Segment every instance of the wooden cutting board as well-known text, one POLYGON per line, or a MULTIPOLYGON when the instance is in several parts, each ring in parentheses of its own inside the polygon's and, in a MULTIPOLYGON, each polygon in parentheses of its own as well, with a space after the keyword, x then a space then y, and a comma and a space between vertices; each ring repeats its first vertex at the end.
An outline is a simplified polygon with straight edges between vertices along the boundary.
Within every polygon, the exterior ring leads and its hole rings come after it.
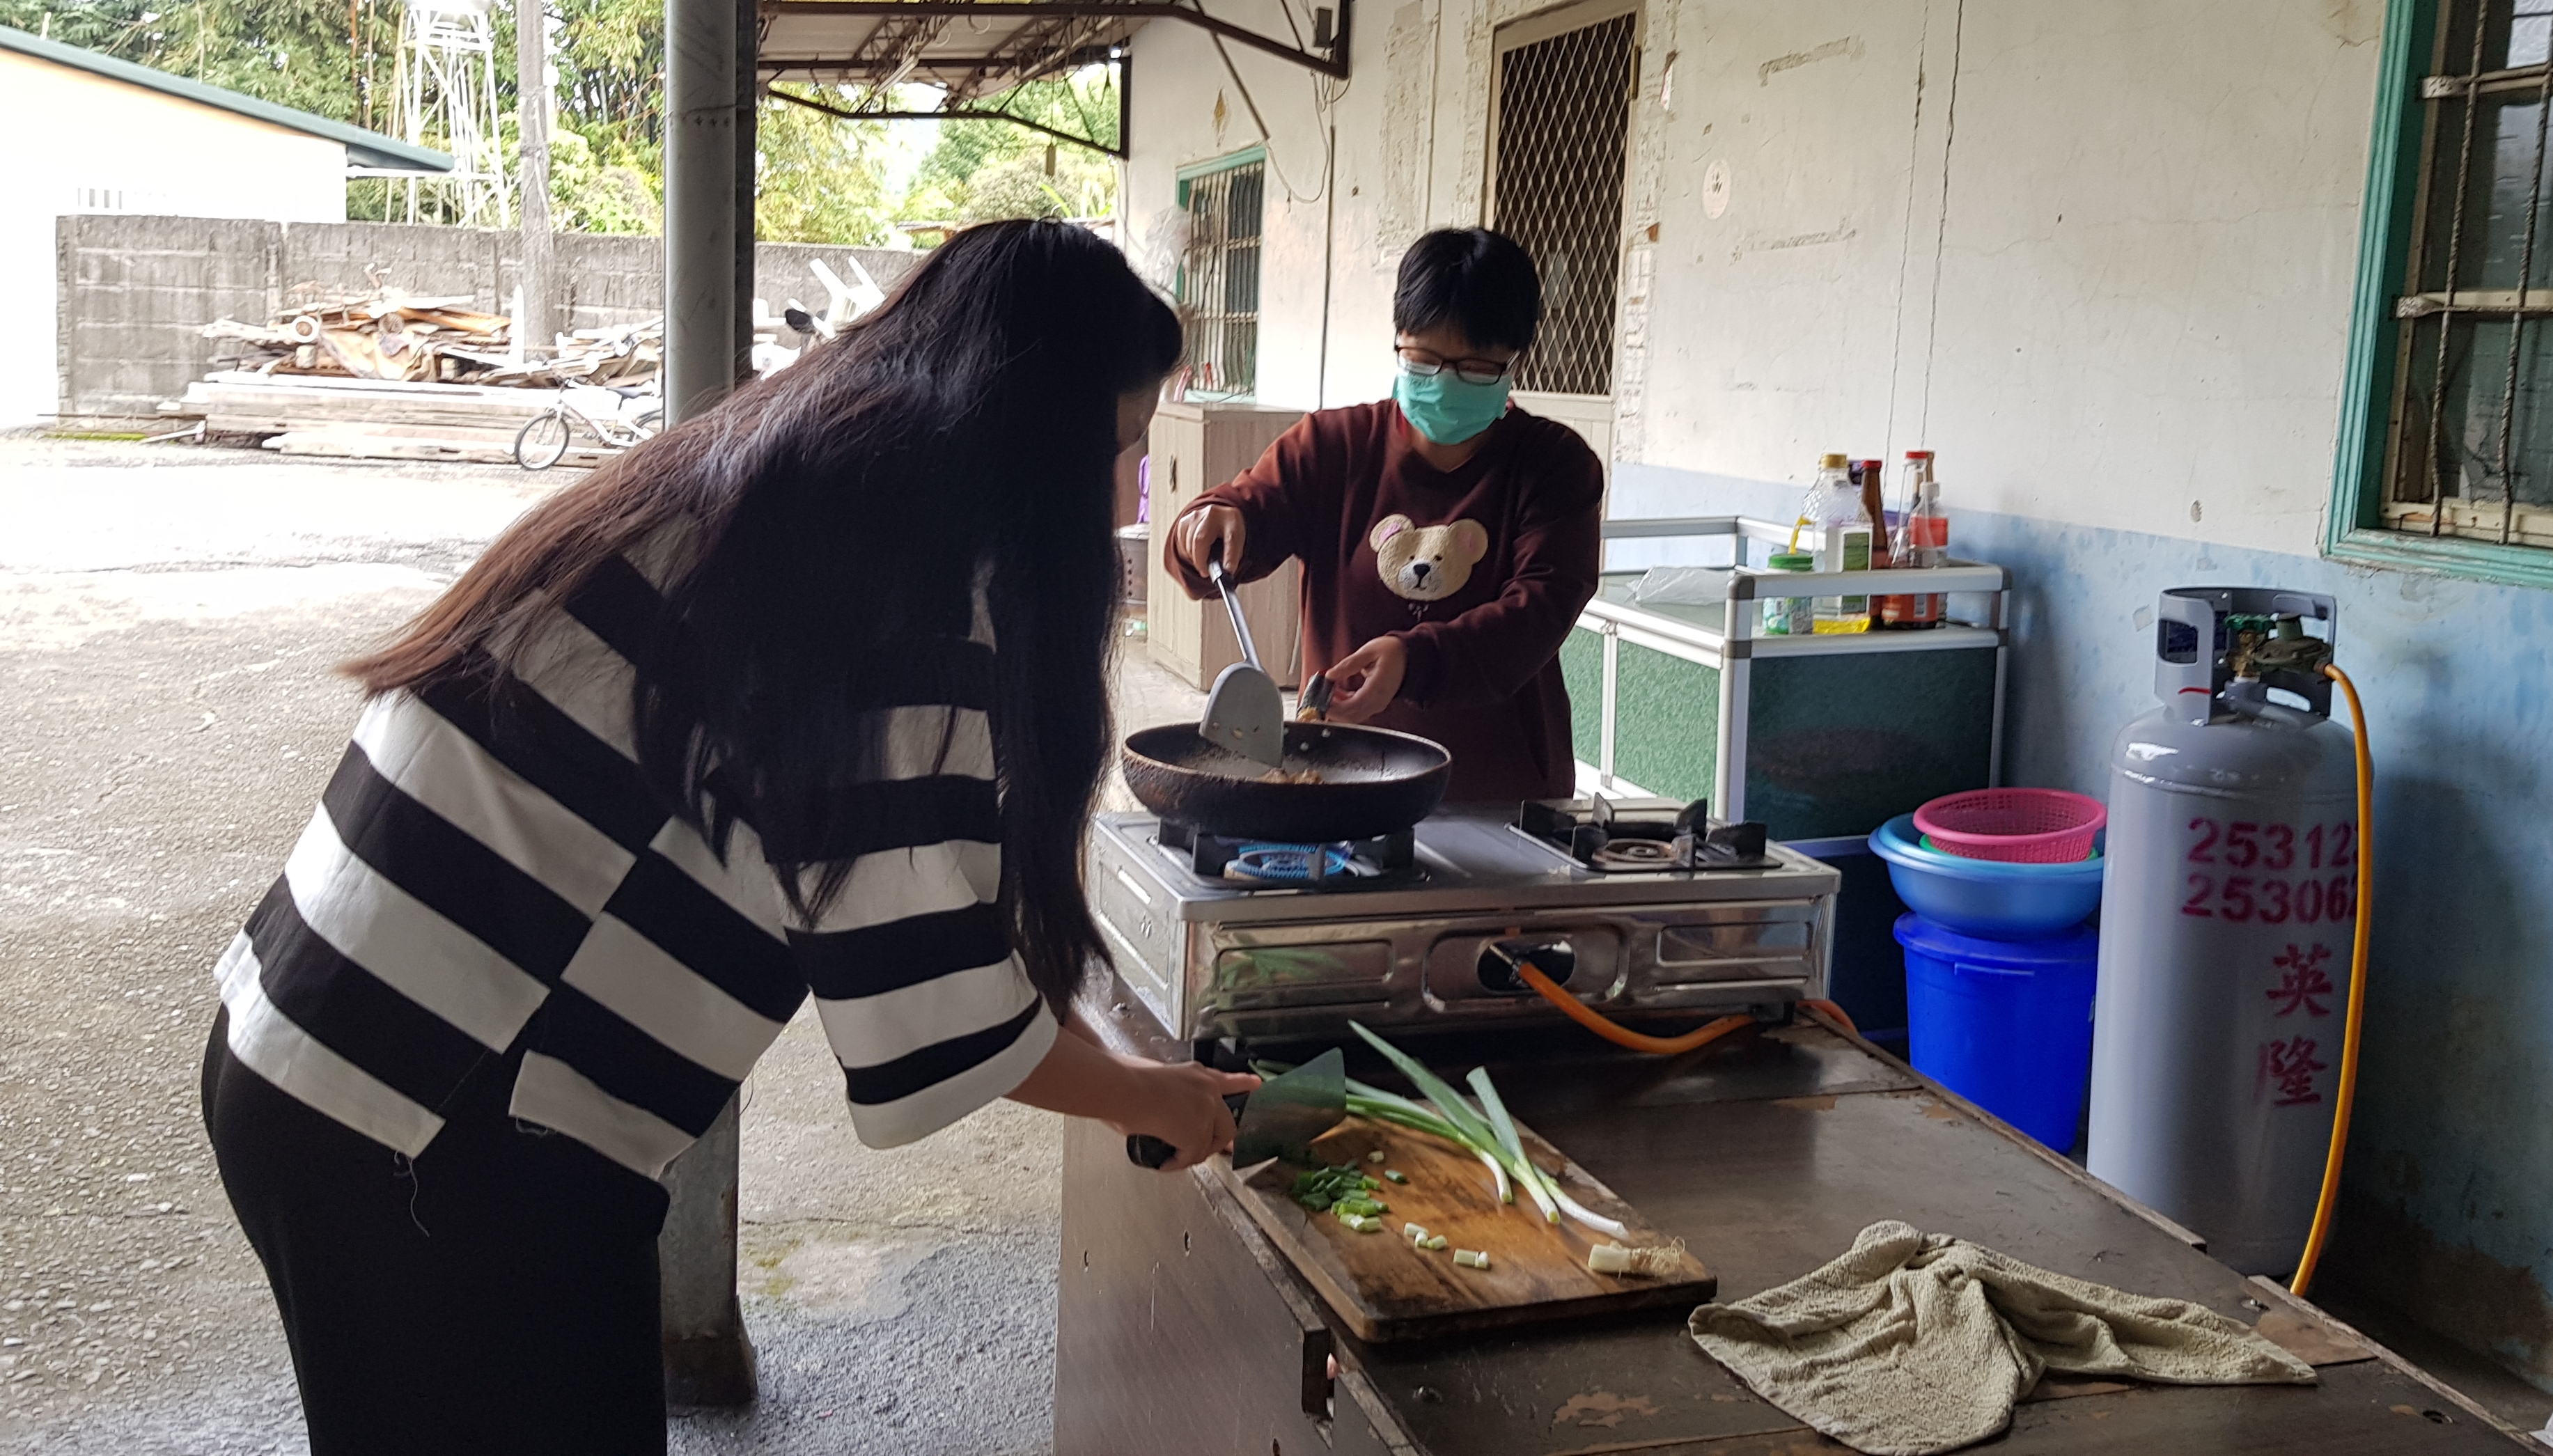
MULTIPOLYGON (((1400 1341, 1665 1305, 1691 1307, 1715 1296, 1717 1279, 1688 1253, 1676 1278, 1643 1278, 1595 1274, 1586 1267, 1588 1251, 1609 1238, 1568 1219, 1549 1225, 1519 1188, 1513 1206, 1498 1202, 1491 1171, 1475 1157, 1433 1136, 1353 1116, 1310 1146, 1309 1155, 1330 1166, 1353 1162, 1380 1178, 1387 1168, 1407 1176, 1406 1184, 1389 1182, 1374 1195, 1388 1205, 1383 1233, 1357 1234, 1328 1212, 1312 1213, 1293 1200, 1290 1185, 1305 1166, 1278 1160, 1242 1175, 1217 1159, 1222 1176, 1253 1219, 1361 1339, 1371 1342, 1400 1341), (1400 1231, 1407 1221, 1449 1238, 1445 1252, 1420 1251, 1400 1231), (1453 1249, 1485 1251, 1493 1267, 1482 1271, 1454 1265, 1453 1249), (1379 1165, 1366 1157, 1378 1149, 1387 1155, 1379 1165)), ((1521 1124, 1519 1138, 1535 1166, 1559 1172, 1562 1190, 1593 1211, 1628 1225, 1632 1247, 1671 1243, 1625 1202, 1521 1124)))

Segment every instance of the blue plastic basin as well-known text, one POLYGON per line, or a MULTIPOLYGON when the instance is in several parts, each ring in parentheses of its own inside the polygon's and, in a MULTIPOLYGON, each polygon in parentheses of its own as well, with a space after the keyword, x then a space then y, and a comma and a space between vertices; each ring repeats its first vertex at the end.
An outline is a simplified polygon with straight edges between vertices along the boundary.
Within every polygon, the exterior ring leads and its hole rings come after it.
POLYGON ((1871 851, 1887 862, 1892 883, 1903 903, 1925 919, 1962 934, 2009 941, 2035 940, 2079 926, 2099 907, 2104 861, 2100 856, 2065 864, 2022 863, 1973 859, 1924 847, 1910 813, 1890 820, 1868 838, 1871 851))
POLYGON ((2059 1153, 2075 1143, 2089 1073, 2099 935, 2084 925, 2044 940, 2016 942, 1964 936, 1910 913, 1897 921, 1893 932, 1905 951, 1911 1062, 1915 1067, 2059 1153))

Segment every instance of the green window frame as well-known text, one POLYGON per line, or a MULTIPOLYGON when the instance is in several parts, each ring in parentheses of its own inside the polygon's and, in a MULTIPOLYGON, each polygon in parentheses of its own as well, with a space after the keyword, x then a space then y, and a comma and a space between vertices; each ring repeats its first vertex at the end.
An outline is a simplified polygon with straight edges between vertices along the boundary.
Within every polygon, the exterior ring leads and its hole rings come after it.
MULTIPOLYGON (((2386 11, 2333 490, 2324 545, 2328 557, 2358 564, 2420 570, 2508 585, 2553 588, 2553 548, 2479 534, 2474 512, 2553 514, 2553 504, 2521 500, 2514 456, 2509 423, 2474 425, 2482 411, 2529 415, 2553 383, 2553 365, 2538 362, 2518 375, 2523 343, 2537 362, 2553 356, 2553 290, 2528 286, 2553 270, 2553 208, 2542 203, 2553 163, 2549 158, 2532 195, 2541 220, 2525 230, 2519 287, 2494 286, 2492 228, 2500 191, 2488 150, 2504 142, 2504 125, 2477 141, 2463 116, 2507 97, 2553 107, 2553 59, 2473 70, 2479 34, 2524 10, 2524 24, 2543 24, 2541 0, 2393 0, 2386 11), (2440 480, 2430 420, 2447 418, 2453 406, 2459 482, 2473 470, 2498 474, 2498 495, 2449 493, 2440 480), (2474 245, 2463 238, 2478 166, 2486 193, 2474 245), (2387 501, 2397 493, 2405 497, 2387 525, 2387 501), (2465 347, 2460 366, 2450 358, 2456 339, 2465 347), (2515 390, 2500 383, 2503 356, 2515 390), (2461 367, 2464 383, 2445 385, 2461 367)), ((2553 475, 2553 460, 2527 462, 2538 482, 2553 475)))

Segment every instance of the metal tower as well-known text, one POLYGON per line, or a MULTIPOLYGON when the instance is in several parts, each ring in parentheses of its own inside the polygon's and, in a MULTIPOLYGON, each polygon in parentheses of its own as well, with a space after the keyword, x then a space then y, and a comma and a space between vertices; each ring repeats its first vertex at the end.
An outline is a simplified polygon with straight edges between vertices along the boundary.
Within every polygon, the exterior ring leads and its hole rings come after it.
POLYGON ((456 161, 449 175, 433 178, 410 177, 407 184, 408 220, 485 227, 508 226, 508 194, 500 149, 491 0, 405 0, 398 58, 397 101, 405 142, 448 152, 456 161))

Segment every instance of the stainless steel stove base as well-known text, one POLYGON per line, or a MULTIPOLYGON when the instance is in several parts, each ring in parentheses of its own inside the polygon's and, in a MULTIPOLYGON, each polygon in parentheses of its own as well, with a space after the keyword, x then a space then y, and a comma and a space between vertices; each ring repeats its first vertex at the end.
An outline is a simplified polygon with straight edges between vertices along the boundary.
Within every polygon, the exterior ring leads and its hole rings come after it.
POLYGON ((1093 909, 1124 978, 1163 1026, 1188 1041, 1283 1039, 1343 1034, 1347 1023, 1447 1030, 1561 1021, 1561 1012, 1515 982, 1505 958, 1526 953, 1584 1002, 1616 1016, 1766 1011, 1825 992, 1839 876, 1830 867, 1776 845, 1769 868, 1595 873, 1508 828, 1503 812, 1455 810, 1432 816, 1416 829, 1423 882, 1372 888, 1254 888, 1200 878, 1178 852, 1162 846, 1150 815, 1100 815, 1088 843, 1086 872, 1093 909))

